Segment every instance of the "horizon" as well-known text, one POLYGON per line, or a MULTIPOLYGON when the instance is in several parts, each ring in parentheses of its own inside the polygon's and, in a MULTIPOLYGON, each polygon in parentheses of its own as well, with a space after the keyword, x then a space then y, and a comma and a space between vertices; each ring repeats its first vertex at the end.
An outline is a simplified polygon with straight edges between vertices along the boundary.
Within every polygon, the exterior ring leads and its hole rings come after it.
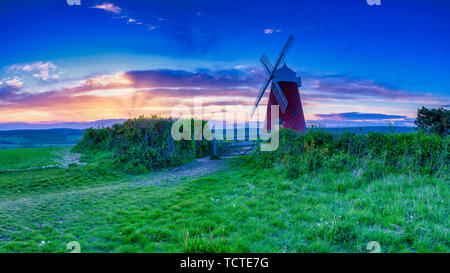
MULTIPOLYGON (((1 44, 0 63, 0 129, 14 123, 35 124, 57 124, 86 123, 156 114, 169 115, 173 107, 181 103, 191 105, 194 97, 203 100, 206 112, 220 111, 229 104, 244 112, 252 105, 264 79, 264 72, 259 63, 260 56, 265 52, 271 60, 275 59, 287 37, 293 33, 297 38, 285 62, 303 79, 303 86, 299 89, 307 124, 322 124, 327 127, 414 126, 417 109, 423 107, 434 108, 450 106, 448 67, 450 60, 450 3, 443 1, 382 1, 381 6, 369 6, 365 0, 339 1, 304 1, 293 3, 282 1, 275 6, 267 1, 227 2, 187 1, 81 1, 81 5, 68 5, 66 1, 49 0, 44 2, 35 0, 26 3, 0 2, 0 23, 8 42, 1 44)), ((266 93, 259 108, 265 111, 269 92, 266 93)))
MULTIPOLYGON (((32 130, 41 130, 64 129, 84 130, 91 128, 104 128, 109 127, 115 124, 121 123, 128 119, 107 119, 101 120, 80 122, 38 123, 15 122, 7 123, 0 123, 0 131, 9 131, 32 130)), ((395 125, 392 123, 381 125, 378 124, 374 125, 369 123, 358 125, 346 124, 342 125, 338 124, 334 125, 329 125, 310 121, 306 121, 307 128, 337 129, 350 128, 373 128, 394 127, 417 128, 417 126, 395 125)), ((227 129, 233 129, 234 124, 240 126, 249 124, 249 128, 262 128, 264 123, 262 122, 237 122, 233 123, 226 123, 227 129)), ((214 120, 209 120, 210 124, 216 124, 221 123, 224 121, 214 120)))

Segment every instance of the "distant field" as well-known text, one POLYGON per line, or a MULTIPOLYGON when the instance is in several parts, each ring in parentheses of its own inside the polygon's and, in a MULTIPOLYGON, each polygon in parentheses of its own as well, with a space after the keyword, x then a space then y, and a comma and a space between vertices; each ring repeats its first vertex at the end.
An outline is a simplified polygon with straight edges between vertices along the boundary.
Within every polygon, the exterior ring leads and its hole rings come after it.
POLYGON ((0 149, 30 148, 45 147, 71 147, 75 145, 81 138, 84 130, 70 129, 49 129, 47 130, 20 130, 0 131, 0 149))

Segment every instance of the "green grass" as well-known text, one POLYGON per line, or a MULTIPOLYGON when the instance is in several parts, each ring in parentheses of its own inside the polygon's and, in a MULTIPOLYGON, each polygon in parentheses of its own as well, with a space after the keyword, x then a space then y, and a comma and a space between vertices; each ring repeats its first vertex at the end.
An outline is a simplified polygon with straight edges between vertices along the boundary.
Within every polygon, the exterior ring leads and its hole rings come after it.
MULTIPOLYGON (((11 173, 0 173, 0 252, 68 252, 65 245, 71 241, 79 241, 82 252, 367 252, 366 248, 368 241, 379 241, 383 252, 449 252, 449 214, 449 180, 430 176, 388 174, 374 177, 370 181, 365 178, 363 170, 347 170, 337 173, 329 169, 313 174, 302 174, 296 179, 287 179, 283 167, 258 170, 240 166, 227 172, 167 186, 142 186, 131 182, 154 175, 135 176, 120 174, 104 165, 72 166, 68 168, 37 169, 11 173)), ((35 156, 40 157, 41 153, 36 151, 35 156)))
POLYGON ((0 150, 0 171, 3 171, 11 169, 23 169, 33 167, 39 167, 57 164, 61 157, 61 153, 70 149, 64 148, 23 148, 21 149, 10 149, 0 150))

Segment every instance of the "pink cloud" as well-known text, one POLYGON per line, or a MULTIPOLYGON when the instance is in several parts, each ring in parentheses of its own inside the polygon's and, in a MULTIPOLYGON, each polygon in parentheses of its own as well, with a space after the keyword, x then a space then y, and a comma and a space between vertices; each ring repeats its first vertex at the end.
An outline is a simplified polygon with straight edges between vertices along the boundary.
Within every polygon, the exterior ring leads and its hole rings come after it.
POLYGON ((115 4, 109 3, 105 3, 91 7, 94 8, 101 9, 107 11, 118 14, 120 13, 122 9, 120 7, 113 5, 115 4))

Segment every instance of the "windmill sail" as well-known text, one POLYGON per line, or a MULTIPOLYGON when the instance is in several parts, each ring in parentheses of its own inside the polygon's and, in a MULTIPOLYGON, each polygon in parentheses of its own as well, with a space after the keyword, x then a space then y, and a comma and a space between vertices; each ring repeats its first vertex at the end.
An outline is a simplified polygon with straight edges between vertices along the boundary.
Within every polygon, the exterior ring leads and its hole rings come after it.
POLYGON ((287 107, 288 103, 288 101, 286 97, 283 92, 278 83, 275 79, 272 79, 272 83, 271 92, 273 92, 280 108, 282 112, 283 113, 284 113, 287 107))
POLYGON ((266 89, 270 82, 270 78, 267 78, 264 83, 262 88, 259 93, 252 109, 251 113, 251 117, 252 117, 259 103, 259 102, 264 94, 266 89))
POLYGON ((264 68, 269 77, 271 76, 269 75, 271 75, 273 71, 273 67, 270 61, 266 55, 264 53, 260 60, 262 65, 264 68))
POLYGON ((292 35, 291 34, 288 40, 283 48, 277 61, 275 64, 275 69, 277 69, 279 65, 280 65, 283 63, 286 56, 292 46, 293 42, 295 41, 295 37, 292 35))

